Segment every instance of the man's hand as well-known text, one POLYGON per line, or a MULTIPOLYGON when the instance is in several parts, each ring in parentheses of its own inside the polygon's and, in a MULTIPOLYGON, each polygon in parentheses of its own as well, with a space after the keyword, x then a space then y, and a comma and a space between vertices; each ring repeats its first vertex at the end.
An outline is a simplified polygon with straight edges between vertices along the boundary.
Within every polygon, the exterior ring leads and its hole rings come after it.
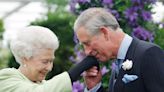
POLYGON ((88 70, 84 72, 84 77, 85 83, 88 89, 91 89, 95 86, 100 82, 102 78, 101 71, 98 71, 96 66, 93 67, 88 70))

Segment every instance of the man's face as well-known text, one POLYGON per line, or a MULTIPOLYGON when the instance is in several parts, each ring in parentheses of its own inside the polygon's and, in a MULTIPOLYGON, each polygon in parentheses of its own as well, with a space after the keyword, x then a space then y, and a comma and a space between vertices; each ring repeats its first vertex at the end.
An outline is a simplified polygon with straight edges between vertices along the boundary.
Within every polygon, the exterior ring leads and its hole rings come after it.
POLYGON ((41 50, 39 54, 38 54, 34 57, 29 59, 26 63, 27 67, 26 67, 29 73, 28 75, 28 77, 29 75, 32 80, 33 81, 40 81, 44 80, 48 72, 51 71, 51 70, 53 66, 54 54, 53 50, 49 49, 45 50, 41 50))
POLYGON ((80 29, 76 31, 77 37, 82 45, 83 45, 84 50, 87 56, 88 55, 93 56, 97 58, 99 60, 103 62, 105 62, 109 60, 109 59, 113 57, 112 49, 111 45, 112 47, 112 45, 111 41, 106 38, 104 34, 105 33, 102 33, 92 36, 88 33, 87 32, 84 27, 80 27, 82 28, 78 28, 80 29))

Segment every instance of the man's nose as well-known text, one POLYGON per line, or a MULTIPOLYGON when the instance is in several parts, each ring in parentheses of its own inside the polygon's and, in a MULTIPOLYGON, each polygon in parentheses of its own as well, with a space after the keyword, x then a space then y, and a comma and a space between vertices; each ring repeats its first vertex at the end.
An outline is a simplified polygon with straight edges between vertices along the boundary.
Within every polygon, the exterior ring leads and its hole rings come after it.
POLYGON ((91 48, 86 46, 84 47, 85 53, 87 56, 90 55, 91 55, 91 48))

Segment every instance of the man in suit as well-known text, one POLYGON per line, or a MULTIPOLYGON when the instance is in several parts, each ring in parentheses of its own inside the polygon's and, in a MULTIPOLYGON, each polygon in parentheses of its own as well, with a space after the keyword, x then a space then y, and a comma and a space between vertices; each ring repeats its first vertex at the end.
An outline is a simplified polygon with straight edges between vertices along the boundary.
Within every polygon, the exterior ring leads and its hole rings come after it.
MULTIPOLYGON (((88 55, 96 57, 99 61, 104 62, 108 62, 108 60, 114 59, 118 60, 115 63, 117 62, 117 69, 113 70, 110 79, 110 87, 109 92, 164 92, 164 52, 157 45, 143 41, 140 40, 136 38, 132 38, 132 37, 123 32, 114 16, 112 15, 104 9, 100 8, 90 8, 81 13, 81 14, 77 19, 75 22, 74 27, 75 32, 77 36, 77 37, 84 48, 86 55, 88 55), (119 65, 118 63, 119 60, 119 65)), ((100 70, 99 72, 95 66, 87 71, 86 72, 85 76, 85 80, 87 87, 84 92, 104 92, 103 88, 101 84, 101 75, 100 70)))

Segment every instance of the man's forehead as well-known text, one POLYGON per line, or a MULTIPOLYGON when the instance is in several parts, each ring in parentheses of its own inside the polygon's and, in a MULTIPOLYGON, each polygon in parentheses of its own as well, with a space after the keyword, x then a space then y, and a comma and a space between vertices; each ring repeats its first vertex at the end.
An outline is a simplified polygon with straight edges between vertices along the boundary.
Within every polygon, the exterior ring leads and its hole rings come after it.
POLYGON ((76 34, 78 38, 83 37, 90 37, 90 36, 87 30, 83 27, 79 28, 76 32, 76 34))
POLYGON ((87 34, 83 33, 79 33, 78 35, 77 33, 77 37, 80 43, 81 42, 82 43, 88 41, 91 37, 87 34))

